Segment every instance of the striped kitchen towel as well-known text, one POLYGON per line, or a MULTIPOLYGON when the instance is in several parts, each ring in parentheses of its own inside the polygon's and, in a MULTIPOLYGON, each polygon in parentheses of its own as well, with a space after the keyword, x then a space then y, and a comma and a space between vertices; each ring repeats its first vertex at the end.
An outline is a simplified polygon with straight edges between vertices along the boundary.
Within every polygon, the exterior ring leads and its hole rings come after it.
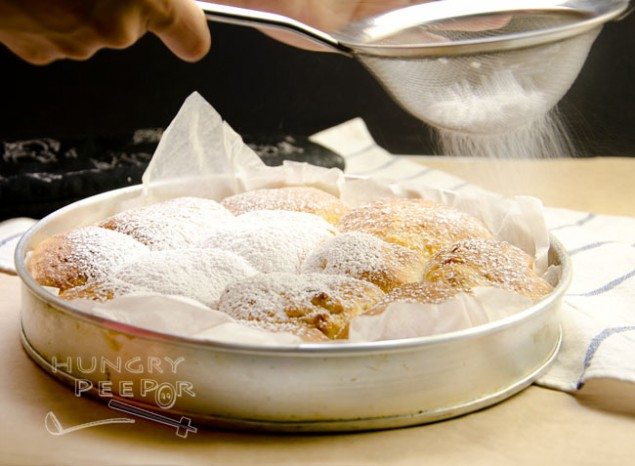
MULTIPOLYGON (((545 208, 545 216, 550 229, 563 243, 571 255, 574 273, 573 280, 563 305, 562 314, 564 337, 562 348, 552 368, 537 382, 544 386, 570 392, 580 389, 587 379, 608 377, 635 383, 635 218, 606 216, 555 208, 545 208)), ((346 160, 347 173, 354 175, 367 175, 393 182, 420 182, 432 187, 453 190, 484 191, 459 178, 438 170, 428 168, 405 158, 396 157, 376 145, 362 120, 355 119, 315 135, 310 139, 342 155, 346 160)), ((27 219, 14 219, 0 224, 0 271, 11 272, 13 268, 13 250, 20 236, 34 221, 27 219)))
POLYGON ((16 247, 21 237, 36 221, 29 218, 16 218, 0 222, 0 272, 11 274, 15 274, 14 253, 16 247))
MULTIPOLYGON (((580 389, 586 380, 593 378, 613 378, 635 383, 635 218, 599 215, 563 209, 545 208, 546 221, 550 229, 569 251, 573 264, 573 280, 566 296, 561 315, 564 335, 561 351, 551 369, 537 382, 541 385, 560 390, 572 392, 580 389)), ((432 187, 451 190, 485 191, 461 179, 438 170, 428 168, 406 158, 393 156, 375 143, 362 120, 355 119, 314 135, 311 140, 327 147, 343 156, 346 161, 346 170, 348 174, 371 176, 393 182, 420 182, 432 187)))

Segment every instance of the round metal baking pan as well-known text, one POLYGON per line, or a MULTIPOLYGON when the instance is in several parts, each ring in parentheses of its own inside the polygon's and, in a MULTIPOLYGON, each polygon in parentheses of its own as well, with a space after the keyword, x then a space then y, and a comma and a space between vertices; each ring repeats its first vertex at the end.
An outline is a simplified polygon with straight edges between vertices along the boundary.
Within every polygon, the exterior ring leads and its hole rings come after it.
POLYGON ((420 338, 362 343, 302 344, 298 348, 211 342, 159 333, 100 318, 73 308, 72 303, 58 298, 36 283, 25 268, 27 252, 46 237, 79 226, 93 223, 117 211, 118 203, 139 196, 143 187, 134 186, 97 195, 72 204, 44 218, 23 236, 16 251, 16 269, 22 280, 22 342, 27 352, 45 371, 73 386, 79 380, 94 387, 84 393, 96 395, 105 402, 113 399, 97 389, 101 384, 112 387, 112 397, 153 410, 183 416, 221 427, 284 431, 345 431, 390 428, 431 422, 471 412, 496 403, 522 390, 542 374, 556 356, 561 340, 558 310, 571 276, 570 262, 561 244, 552 237, 549 262, 562 267, 561 279, 552 293, 528 309, 504 319, 466 330, 420 338), (174 387, 185 382, 192 392, 173 396, 169 404, 156 399, 157 391, 142 390, 145 379, 160 387, 174 387), (179 361, 178 370, 173 371, 150 364, 166 360, 179 361), (109 364, 89 370, 94 357, 109 364), (134 367, 125 364, 133 360, 138 362, 134 367))

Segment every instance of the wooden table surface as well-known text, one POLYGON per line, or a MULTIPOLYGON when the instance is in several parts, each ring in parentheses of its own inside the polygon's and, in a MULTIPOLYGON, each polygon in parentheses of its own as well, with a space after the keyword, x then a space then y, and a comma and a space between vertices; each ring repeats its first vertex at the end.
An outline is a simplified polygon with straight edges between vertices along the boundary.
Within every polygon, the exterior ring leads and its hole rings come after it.
POLYGON ((604 157, 544 160, 499 160, 440 157, 411 157, 412 160, 417 161, 435 169, 444 170, 482 187, 508 195, 517 194, 533 195, 541 199, 545 205, 592 212, 602 214, 635 216, 635 158, 604 157))
MULTIPOLYGON (((481 465, 536 464, 580 465, 635 464, 635 387, 615 381, 592 380, 577 396, 533 386, 499 405, 455 419, 424 426, 377 432, 333 435, 270 435, 224 432, 202 429, 184 439, 175 436, 174 429, 140 420, 134 424, 99 426, 59 436, 50 435, 44 427, 44 416, 52 410, 64 427, 112 417, 113 411, 93 400, 75 397, 71 391, 54 381, 32 363, 19 346, 19 280, 15 276, 0 275, 0 361, 3 372, 0 382, 1 419, 0 424, 0 463, 9 465, 57 464, 143 464, 296 465, 300 464, 339 465, 393 464, 398 465, 459 464, 481 465)), ((635 159, 600 159, 529 162, 506 162, 495 166, 489 161, 469 161, 457 159, 422 158, 427 165, 442 169, 488 188, 506 192, 533 194, 543 199, 547 205, 611 214, 635 215, 635 159)))

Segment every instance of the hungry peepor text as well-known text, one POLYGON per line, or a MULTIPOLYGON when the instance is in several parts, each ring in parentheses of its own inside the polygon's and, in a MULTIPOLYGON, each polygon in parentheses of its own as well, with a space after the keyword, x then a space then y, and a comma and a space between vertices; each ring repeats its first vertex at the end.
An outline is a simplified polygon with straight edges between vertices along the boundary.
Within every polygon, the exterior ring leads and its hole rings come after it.
POLYGON ((89 358, 75 357, 70 357, 60 360, 56 357, 52 357, 52 370, 54 374, 58 372, 69 374, 82 374, 88 377, 75 378, 74 385, 75 395, 79 397, 86 393, 93 393, 105 398, 111 398, 115 397, 151 399, 159 407, 163 409, 171 409, 178 399, 185 396, 196 397, 193 384, 185 380, 173 380, 169 382, 164 380, 158 380, 160 374, 177 374, 179 365, 186 360, 182 357, 177 358, 149 356, 145 358, 137 357, 126 359, 119 357, 113 359, 94 356, 89 358), (111 380, 113 374, 118 374, 117 381, 111 380), (96 375, 101 376, 98 380, 94 381, 96 375))

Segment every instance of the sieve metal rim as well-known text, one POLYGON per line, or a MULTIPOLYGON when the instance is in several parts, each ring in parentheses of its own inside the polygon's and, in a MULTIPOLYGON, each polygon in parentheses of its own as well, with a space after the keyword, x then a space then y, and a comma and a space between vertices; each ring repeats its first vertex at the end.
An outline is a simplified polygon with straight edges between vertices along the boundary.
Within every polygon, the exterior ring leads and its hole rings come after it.
POLYGON ((535 14, 556 12, 570 14, 580 14, 587 17, 580 21, 556 27, 484 38, 459 40, 446 43, 422 44, 396 44, 357 43, 341 41, 341 43, 349 47, 354 55, 400 59, 415 58, 458 56, 507 51, 534 47, 564 40, 589 32, 612 20, 621 19, 627 10, 629 5, 628 1, 607 1, 603 2, 588 2, 591 9, 573 9, 561 8, 529 10, 518 10, 517 13, 531 13, 535 14))
MULTIPOLYGON (((441 44, 378 44, 377 39, 399 31, 396 25, 403 21, 407 23, 404 29, 410 24, 417 25, 411 20, 418 13, 424 15, 429 13, 430 6, 438 2, 419 4, 403 8, 352 23, 341 30, 328 33, 291 18, 273 13, 199 1, 195 2, 203 11, 208 20, 248 27, 278 29, 292 32, 347 56, 365 55, 390 58, 433 57, 471 54, 525 48, 558 41, 584 33, 614 19, 620 19, 628 14, 629 0, 545 0, 535 3, 530 1, 500 2, 490 0, 479 14, 493 14, 500 11, 506 14, 538 12, 577 14, 587 18, 574 23, 540 30, 501 35, 496 37, 468 39, 441 44)), ((456 18, 474 17, 479 15, 466 3, 447 1, 454 4, 447 9, 459 8, 456 18)), ((436 18, 451 19, 452 15, 441 16, 437 13, 436 18)), ((436 10, 444 10, 445 4, 436 10)), ((430 23, 436 22, 431 18, 430 23)))

